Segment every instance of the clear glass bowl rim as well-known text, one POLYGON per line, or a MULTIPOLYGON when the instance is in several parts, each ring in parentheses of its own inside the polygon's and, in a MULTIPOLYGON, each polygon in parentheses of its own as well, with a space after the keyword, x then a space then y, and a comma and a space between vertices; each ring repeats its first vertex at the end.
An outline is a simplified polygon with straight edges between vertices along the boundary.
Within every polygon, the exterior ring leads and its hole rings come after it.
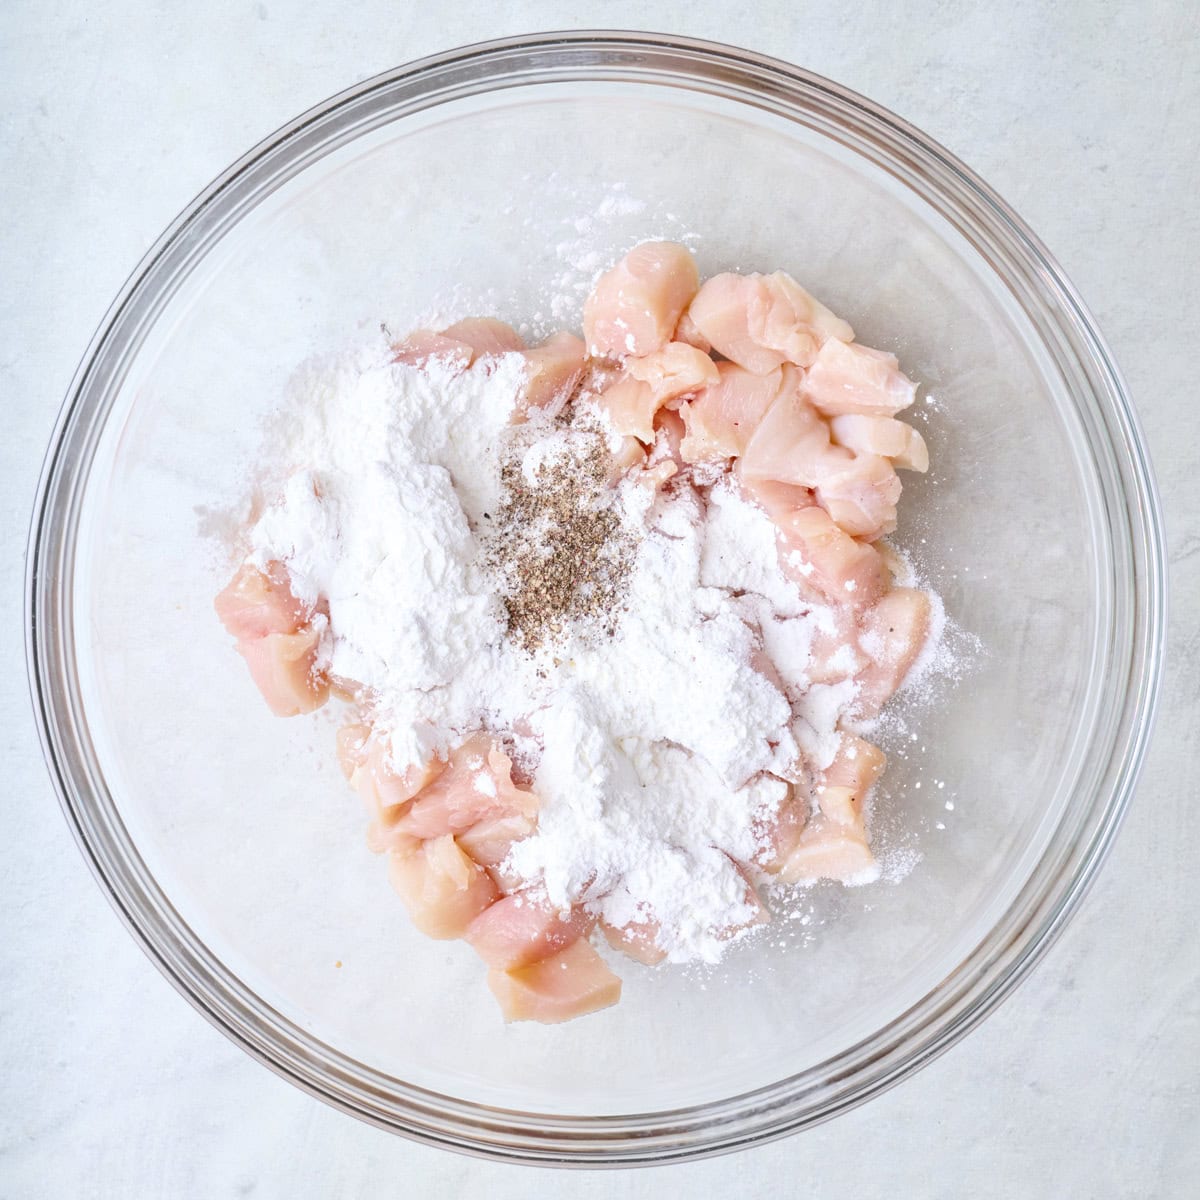
POLYGON ((345 1112, 425 1143, 498 1159, 551 1165, 622 1166, 679 1161, 751 1146, 824 1121, 888 1088, 947 1049, 997 1006, 1028 973, 1074 912, 1111 846, 1134 789, 1149 741, 1162 673, 1166 585, 1161 511, 1144 441, 1119 371, 1084 305, 1040 241, 991 189, 937 143, 883 108, 820 76, 753 52, 669 34, 588 30, 535 34, 480 43, 416 61, 362 82, 307 111, 254 148, 211 184, 170 226, 131 275, 93 338, 70 386, 43 467, 30 529, 26 583, 26 646, 30 689, 46 762, 69 824, 102 889, 152 961, 194 1006, 237 1044, 285 1078, 345 1112), (265 194, 331 149, 376 126, 452 99, 528 84, 571 81, 650 82, 736 100, 819 130, 882 166, 942 213, 987 259, 1017 297, 1062 371, 1086 428, 1105 507, 1112 558, 1108 642, 1111 658, 1086 768, 1040 861, 1005 915, 959 966, 898 1019, 834 1058, 760 1089, 691 1108, 616 1116, 560 1116, 484 1107, 382 1075, 314 1038, 256 997, 195 937, 145 867, 124 827, 91 746, 79 691, 72 635, 74 559, 79 512, 98 439, 127 367, 159 312, 209 247, 265 194))

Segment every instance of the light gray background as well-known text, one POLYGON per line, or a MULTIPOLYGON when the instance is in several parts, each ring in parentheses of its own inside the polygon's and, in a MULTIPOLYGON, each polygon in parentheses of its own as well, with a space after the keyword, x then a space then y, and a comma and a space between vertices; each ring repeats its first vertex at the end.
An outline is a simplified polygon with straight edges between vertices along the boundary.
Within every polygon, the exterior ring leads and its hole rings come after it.
POLYGON ((6 0, 0 11, 0 757, 4 844, 0 857, 0 1197, 456 1197, 750 1195, 881 1197, 1195 1196, 1200 1185, 1200 937, 1200 736, 1200 435, 1197 431, 1197 342, 1200 337, 1200 20, 1191 0, 1133 5, 1077 0, 1052 4, 639 2, 463 4, 107 0, 6 0), (690 1166, 613 1175, 554 1174, 486 1164, 408 1144, 331 1111, 254 1064, 193 1012, 148 963, 104 902, 70 838, 44 773, 24 684, 21 595, 26 528, 41 456, 75 363, 121 282, 163 227, 220 169, 291 116, 344 86, 408 59, 490 36, 585 25, 672 30, 741 44, 794 61, 870 95, 938 138, 991 181, 1045 239, 1092 307, 1128 378, 1151 444, 1168 517, 1173 609, 1163 710, 1149 766, 1116 850, 1080 915, 1018 994, 955 1050, 881 1099, 818 1130, 748 1153, 690 1166))

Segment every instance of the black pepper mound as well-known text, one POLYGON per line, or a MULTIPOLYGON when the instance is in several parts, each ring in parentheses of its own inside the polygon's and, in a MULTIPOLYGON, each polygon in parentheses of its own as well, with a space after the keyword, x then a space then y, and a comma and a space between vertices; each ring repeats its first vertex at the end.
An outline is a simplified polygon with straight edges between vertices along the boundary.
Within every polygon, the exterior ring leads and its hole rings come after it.
POLYGON ((632 543, 614 506, 616 493, 611 483, 612 458, 600 431, 574 429, 569 453, 541 465, 530 482, 523 470, 520 452, 512 454, 500 469, 504 500, 493 518, 486 551, 488 562, 503 580, 502 600, 506 611, 508 634, 520 647, 532 652, 560 638, 569 627, 610 636, 615 632, 632 557, 632 543))

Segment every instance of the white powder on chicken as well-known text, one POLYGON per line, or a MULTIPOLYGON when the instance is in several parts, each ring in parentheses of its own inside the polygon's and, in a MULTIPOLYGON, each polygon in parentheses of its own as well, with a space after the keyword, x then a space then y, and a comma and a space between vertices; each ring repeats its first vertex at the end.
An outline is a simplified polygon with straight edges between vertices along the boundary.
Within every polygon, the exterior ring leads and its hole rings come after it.
POLYGON ((699 493, 688 486, 657 495, 646 481, 621 481, 613 508, 631 555, 619 613, 608 636, 580 625, 531 650, 510 637, 497 569, 485 550, 504 497, 501 463, 521 430, 519 474, 533 487, 545 469, 574 462, 584 435, 560 424, 509 423, 525 377, 520 355, 491 357, 460 373, 415 368, 361 356, 307 374, 277 432, 286 469, 276 496, 252 530, 252 562, 286 564, 299 599, 329 604, 323 659, 333 675, 362 684, 377 732, 387 737, 397 771, 447 753, 480 728, 508 737, 528 763, 542 805, 535 834, 512 847, 505 868, 541 887, 560 906, 583 903, 614 926, 651 919, 660 925, 659 946, 673 962, 716 961, 727 944, 725 933, 744 926, 757 911, 742 866, 760 853, 760 830, 785 799, 801 760, 820 770, 831 762, 856 686, 812 684, 807 674, 814 640, 831 619, 781 573, 774 529, 768 517, 727 481, 699 493))

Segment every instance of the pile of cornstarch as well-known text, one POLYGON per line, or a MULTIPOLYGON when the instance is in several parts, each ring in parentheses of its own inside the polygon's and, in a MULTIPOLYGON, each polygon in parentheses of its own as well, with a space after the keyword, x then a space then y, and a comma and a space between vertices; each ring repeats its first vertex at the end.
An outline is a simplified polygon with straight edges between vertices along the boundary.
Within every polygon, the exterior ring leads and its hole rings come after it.
POLYGON ((376 729, 387 736, 396 770, 448 751, 482 728, 503 737, 542 804, 536 833, 513 847, 506 867, 542 887, 557 905, 582 902, 618 928, 653 912, 661 928, 660 944, 672 962, 715 962, 727 944, 719 935, 752 917, 745 881, 734 861, 750 862, 801 761, 826 766, 838 743, 837 724, 854 700, 854 685, 814 685, 805 675, 812 638, 829 618, 780 573, 773 525, 727 481, 654 483, 620 476, 615 440, 584 392, 556 418, 512 419, 524 379, 524 359, 515 354, 485 359, 463 372, 396 364, 374 350, 307 371, 278 427, 276 498, 250 532, 255 563, 285 562, 300 600, 329 604, 321 659, 333 676, 359 684, 376 729), (775 675, 758 670, 754 658, 761 643, 775 664, 775 675))

